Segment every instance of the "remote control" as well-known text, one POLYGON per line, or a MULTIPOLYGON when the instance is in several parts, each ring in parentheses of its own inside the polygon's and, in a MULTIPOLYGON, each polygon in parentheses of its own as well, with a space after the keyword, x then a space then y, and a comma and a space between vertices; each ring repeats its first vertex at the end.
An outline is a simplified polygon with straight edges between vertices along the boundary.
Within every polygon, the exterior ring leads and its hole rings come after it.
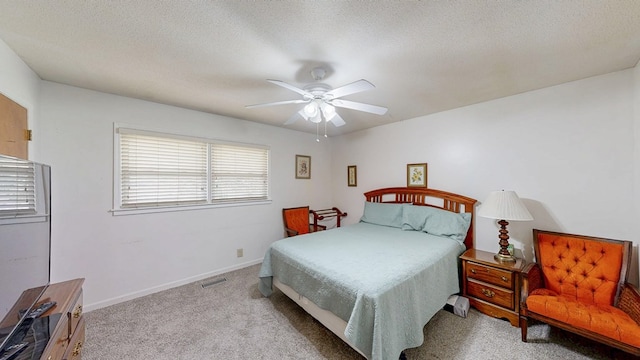
POLYGON ((24 342, 13 345, 7 348, 6 349, 5 353, 0 356, 0 360, 10 360, 14 358, 16 356, 28 346, 28 342, 24 342))
POLYGON ((37 307, 32 310, 27 316, 27 317, 35 319, 42 315, 44 313, 51 308, 56 305, 56 301, 50 301, 41 304, 37 307))

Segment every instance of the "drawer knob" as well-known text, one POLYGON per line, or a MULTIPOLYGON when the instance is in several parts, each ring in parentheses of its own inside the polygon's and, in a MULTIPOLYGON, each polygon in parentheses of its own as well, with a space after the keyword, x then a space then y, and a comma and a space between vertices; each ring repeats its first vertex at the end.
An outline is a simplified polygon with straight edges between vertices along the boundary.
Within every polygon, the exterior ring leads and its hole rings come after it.
POLYGON ((474 269, 469 270, 472 272, 470 273, 476 274, 476 270, 474 269))
POLYGON ((482 288, 482 290, 481 290, 484 295, 490 298, 491 298, 495 296, 495 293, 493 291, 482 288))
POLYGON ((508 281, 507 277, 503 276, 501 278, 503 282, 507 282, 508 281))
POLYGON ((73 313, 73 317, 75 318, 79 318, 81 316, 82 312, 82 305, 78 305, 74 311, 73 313))
POLYGON ((82 342, 80 341, 78 341, 75 346, 72 352, 72 356, 76 357, 77 356, 80 354, 82 347, 82 342))

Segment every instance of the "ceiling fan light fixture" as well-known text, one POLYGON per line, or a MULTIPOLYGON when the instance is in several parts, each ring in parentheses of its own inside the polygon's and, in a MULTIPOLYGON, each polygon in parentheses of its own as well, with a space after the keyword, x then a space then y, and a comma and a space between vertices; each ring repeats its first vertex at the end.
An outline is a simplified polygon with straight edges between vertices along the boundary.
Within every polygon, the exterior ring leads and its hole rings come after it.
POLYGON ((312 101, 304 107, 304 113, 308 116, 306 117, 312 118, 316 116, 318 112, 318 105, 314 102, 312 101))
POLYGON ((323 120, 322 119, 320 112, 316 112, 316 115, 312 117, 309 118, 309 121, 313 123, 319 123, 323 120))
POLYGON ((302 109, 298 111, 298 113, 304 120, 308 121, 309 119, 309 118, 306 114, 304 110, 305 109, 302 109))
POLYGON ((330 121, 335 117, 336 113, 335 107, 334 106, 326 102, 321 105, 321 108, 325 121, 330 121))

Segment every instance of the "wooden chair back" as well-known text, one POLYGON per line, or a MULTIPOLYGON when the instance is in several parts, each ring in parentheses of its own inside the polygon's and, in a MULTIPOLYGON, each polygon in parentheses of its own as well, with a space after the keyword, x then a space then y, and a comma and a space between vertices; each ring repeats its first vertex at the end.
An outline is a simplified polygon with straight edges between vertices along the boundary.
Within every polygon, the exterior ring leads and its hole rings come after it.
POLYGON ((585 304, 596 304, 616 306, 623 286, 627 279, 630 263, 631 242, 625 241, 592 237, 588 236, 559 233, 534 229, 534 246, 536 261, 541 268, 544 287, 561 295, 585 304))
POLYGON ((292 236, 297 235, 306 234, 310 232, 310 227, 309 206, 303 206, 305 207, 285 208, 282 210, 284 226, 288 236, 292 236), (296 231, 294 233, 289 230, 291 230, 296 231))

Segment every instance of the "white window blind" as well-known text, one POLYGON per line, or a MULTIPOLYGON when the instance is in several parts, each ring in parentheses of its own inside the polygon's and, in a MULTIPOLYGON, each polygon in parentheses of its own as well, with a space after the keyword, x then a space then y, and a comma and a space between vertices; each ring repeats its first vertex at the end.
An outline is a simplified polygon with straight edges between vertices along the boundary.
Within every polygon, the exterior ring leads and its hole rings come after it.
POLYGON ((120 134, 121 166, 121 204, 122 208, 197 204, 207 203, 207 144, 203 142, 188 141, 179 139, 151 136, 125 132, 120 134))
POLYGON ((25 160, 8 158, 0 158, 0 215, 8 215, 29 214, 36 213, 35 178, 35 167, 33 163, 25 160))
POLYGON ((220 144, 211 144, 211 196, 212 202, 219 202, 245 200, 262 200, 267 199, 268 193, 268 149, 220 144))
POLYGON ((232 143, 124 128, 118 128, 116 132, 119 143, 119 207, 123 209, 145 209, 183 205, 199 205, 248 202, 268 200, 268 175, 269 149, 263 146, 232 143))

